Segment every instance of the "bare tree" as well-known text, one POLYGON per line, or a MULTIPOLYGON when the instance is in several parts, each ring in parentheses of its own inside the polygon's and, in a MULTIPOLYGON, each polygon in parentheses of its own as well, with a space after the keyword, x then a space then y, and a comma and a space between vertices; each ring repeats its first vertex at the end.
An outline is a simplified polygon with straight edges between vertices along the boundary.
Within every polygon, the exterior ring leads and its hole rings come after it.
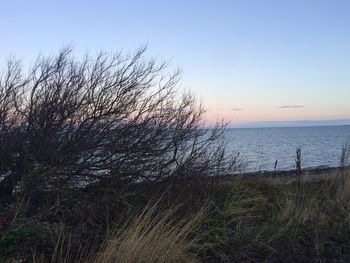
POLYGON ((236 158, 225 153, 225 148, 217 142, 223 131, 223 124, 206 130, 202 125, 204 110, 191 93, 179 95, 176 89, 179 79, 179 72, 167 73, 165 64, 159 63, 155 60, 145 58, 145 47, 130 56, 119 53, 113 54, 102 52, 95 57, 87 56, 80 60, 74 58, 70 48, 65 48, 53 57, 39 57, 28 74, 24 74, 19 62, 10 62, 0 81, 0 170, 1 174, 0 189, 2 197, 9 197, 17 186, 28 191, 43 190, 64 189, 104 183, 112 184, 129 182, 158 181, 170 177, 187 177, 191 175, 219 175, 231 173, 236 167, 236 158))

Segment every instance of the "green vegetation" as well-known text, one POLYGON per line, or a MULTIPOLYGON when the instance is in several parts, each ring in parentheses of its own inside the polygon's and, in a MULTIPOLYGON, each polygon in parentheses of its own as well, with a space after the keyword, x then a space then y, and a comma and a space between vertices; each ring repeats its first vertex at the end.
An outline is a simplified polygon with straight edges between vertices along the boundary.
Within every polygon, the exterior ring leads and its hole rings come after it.
POLYGON ((167 199, 164 194, 156 203, 152 202, 145 206, 135 201, 129 212, 107 231, 103 239, 93 245, 94 238, 80 245, 79 249, 74 248, 73 235, 67 230, 52 223, 51 230, 47 223, 42 229, 39 225, 1 232, 0 249, 1 261, 10 262, 21 259, 25 262, 154 262, 348 262, 350 258, 350 183, 350 175, 345 169, 335 175, 330 174, 325 180, 303 180, 299 186, 296 180, 280 183, 271 180, 259 181, 237 178, 218 184, 210 196, 199 200, 195 206, 184 205, 181 200, 167 199))
POLYGON ((225 246, 220 246, 221 257, 219 261, 224 258, 230 261, 241 262, 306 262, 317 261, 348 262, 350 255, 350 233, 348 200, 339 198, 338 194, 340 190, 338 183, 339 178, 336 177, 326 181, 316 182, 303 182, 299 187, 296 182, 277 184, 272 182, 260 183, 248 181, 234 181, 223 185, 215 204, 221 208, 215 210, 214 216, 219 212, 221 216, 209 217, 213 220, 212 231, 225 225, 225 246), (222 221, 217 221, 218 217, 222 221))

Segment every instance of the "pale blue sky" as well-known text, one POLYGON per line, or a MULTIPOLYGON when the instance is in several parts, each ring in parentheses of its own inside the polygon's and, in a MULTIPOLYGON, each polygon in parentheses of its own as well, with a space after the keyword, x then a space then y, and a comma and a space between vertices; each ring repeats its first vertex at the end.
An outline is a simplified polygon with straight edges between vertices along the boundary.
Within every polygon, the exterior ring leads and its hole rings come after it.
POLYGON ((245 123, 313 120, 319 121, 338 120, 342 123, 350 123, 343 119, 350 119, 350 1, 294 0, 186 1, 26 1, 14 1, 0 2, 0 25, 1 31, 0 60, 2 64, 11 53, 22 58, 29 63, 39 52, 49 54, 68 44, 72 44, 78 54, 103 49, 112 51, 122 49, 130 52, 145 43, 149 46, 148 55, 171 61, 174 67, 179 66, 183 69, 182 87, 193 90, 208 108, 208 119, 212 120, 223 117, 234 125, 245 125, 245 123))

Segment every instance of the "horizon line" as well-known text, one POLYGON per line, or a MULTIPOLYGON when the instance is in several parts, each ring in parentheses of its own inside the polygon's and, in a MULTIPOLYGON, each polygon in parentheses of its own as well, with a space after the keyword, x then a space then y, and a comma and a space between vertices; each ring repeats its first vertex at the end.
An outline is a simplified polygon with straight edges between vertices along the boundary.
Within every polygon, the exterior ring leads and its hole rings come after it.
POLYGON ((236 124, 228 124, 228 128, 277 128, 282 127, 280 128, 295 127, 313 127, 334 126, 346 126, 350 125, 350 119, 345 118, 347 119, 339 119, 317 120, 303 120, 281 121, 272 121, 252 122, 236 124))

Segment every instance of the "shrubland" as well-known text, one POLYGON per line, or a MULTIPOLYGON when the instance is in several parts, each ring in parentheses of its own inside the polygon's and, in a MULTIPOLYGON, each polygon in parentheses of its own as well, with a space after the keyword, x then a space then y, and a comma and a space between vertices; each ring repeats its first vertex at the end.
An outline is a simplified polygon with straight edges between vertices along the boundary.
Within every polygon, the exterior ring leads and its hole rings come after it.
POLYGON ((31 67, 22 67, 20 60, 10 60, 0 79, 0 262, 244 262, 348 262, 350 258, 350 185, 347 152, 344 148, 340 168, 319 180, 310 179, 304 174, 301 179, 281 180, 260 180, 237 175, 243 166, 236 153, 227 152, 222 136, 226 126, 221 124, 208 128, 204 122, 204 110, 191 93, 179 93, 179 72, 169 73, 165 64, 146 57, 144 47, 132 55, 101 52, 94 56, 87 55, 79 59, 75 57, 72 48, 64 48, 55 56, 40 56, 31 67))

